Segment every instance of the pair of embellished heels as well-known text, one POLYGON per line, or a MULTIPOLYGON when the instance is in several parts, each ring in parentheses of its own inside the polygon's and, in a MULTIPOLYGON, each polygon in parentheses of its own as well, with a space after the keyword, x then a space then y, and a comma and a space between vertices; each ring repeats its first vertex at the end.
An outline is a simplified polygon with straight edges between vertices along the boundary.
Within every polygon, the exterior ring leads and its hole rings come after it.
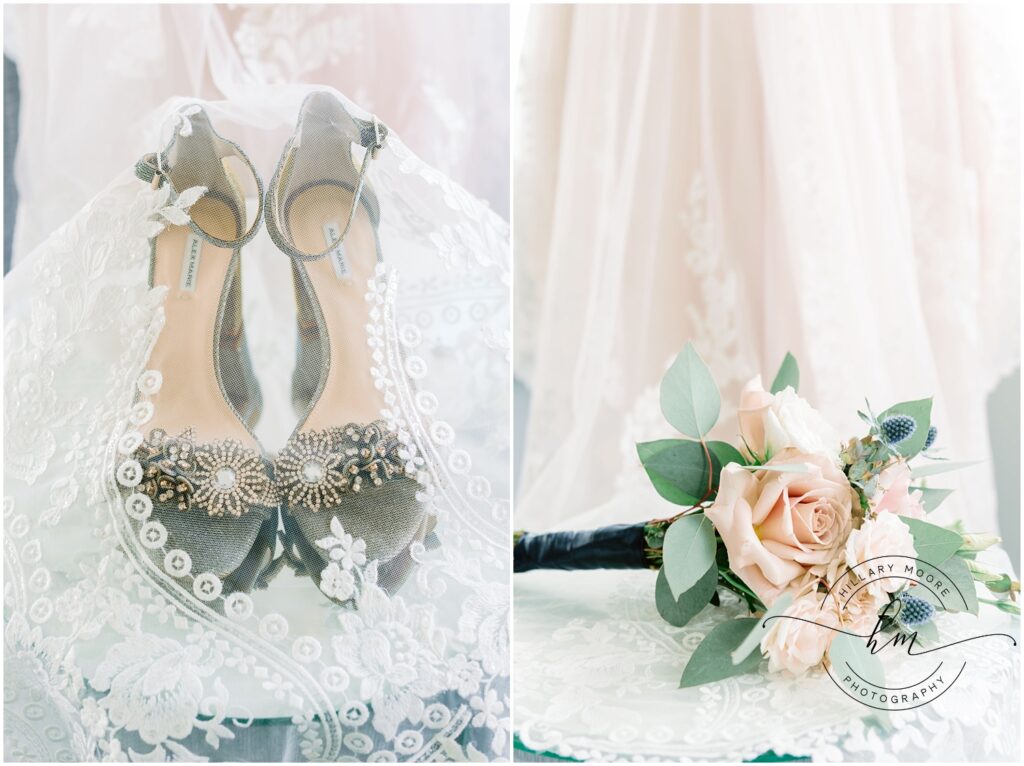
POLYGON ((410 547, 431 535, 433 522, 421 501, 419 468, 407 435, 390 430, 380 414, 386 403, 370 372, 383 361, 373 341, 373 322, 379 311, 365 293, 383 259, 378 234, 381 207, 365 175, 387 140, 386 126, 352 117, 335 96, 321 92, 308 96, 265 196, 258 172, 238 145, 217 135, 203 109, 192 106, 180 115, 180 127, 164 150, 140 159, 135 174, 169 196, 161 212, 167 225, 151 241, 150 286, 166 288, 163 329, 153 347, 127 431, 117 445, 122 458, 116 471, 127 513, 154 563, 174 578, 191 578, 194 594, 205 602, 264 586, 285 563, 309 577, 334 601, 345 604, 353 597, 356 576, 372 564, 375 582, 389 592, 399 587, 413 565, 410 547), (271 459, 253 432, 263 404, 246 343, 241 306, 241 248, 256 235, 261 219, 277 247, 291 258, 298 327, 297 357, 291 396, 300 420, 285 446, 271 459), (246 212, 246 195, 259 199, 255 216, 246 212), (275 550, 283 528, 283 553, 275 550))

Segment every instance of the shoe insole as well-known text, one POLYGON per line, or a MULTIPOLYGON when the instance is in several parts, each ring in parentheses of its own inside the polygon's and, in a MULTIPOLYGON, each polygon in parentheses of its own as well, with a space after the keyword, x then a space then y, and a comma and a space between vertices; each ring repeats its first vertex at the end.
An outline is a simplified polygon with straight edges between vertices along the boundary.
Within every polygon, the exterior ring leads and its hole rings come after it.
MULTIPOLYGON (((152 399, 155 409, 154 417, 144 429, 161 428, 171 435, 177 435, 190 426, 194 428, 197 443, 233 438, 249 448, 257 448, 255 440, 239 420, 224 397, 215 375, 214 351, 217 314, 233 254, 232 250, 219 247, 202 239, 186 226, 169 226, 157 237, 153 270, 153 285, 169 287, 164 305, 165 322, 147 367, 160 371, 163 377, 161 389, 152 399)), ((219 200, 204 196, 191 207, 190 216, 203 231, 216 232, 225 240, 232 237, 222 235, 238 229, 231 207, 219 200)))
MULTIPOLYGON (((327 327, 329 351, 327 376, 323 390, 301 430, 306 432, 344 425, 350 422, 367 423, 377 420, 384 405, 382 393, 376 389, 370 370, 374 364, 365 327, 370 321, 368 304, 366 300, 367 281, 374 276, 377 264, 376 235, 365 208, 360 205, 344 242, 330 256, 304 264, 327 327)), ((353 192, 335 185, 325 184, 304 190, 289 204, 288 225, 292 240, 301 252, 322 253, 343 231, 352 204, 353 192)), ((322 371, 312 369, 309 373, 315 381, 322 371)))

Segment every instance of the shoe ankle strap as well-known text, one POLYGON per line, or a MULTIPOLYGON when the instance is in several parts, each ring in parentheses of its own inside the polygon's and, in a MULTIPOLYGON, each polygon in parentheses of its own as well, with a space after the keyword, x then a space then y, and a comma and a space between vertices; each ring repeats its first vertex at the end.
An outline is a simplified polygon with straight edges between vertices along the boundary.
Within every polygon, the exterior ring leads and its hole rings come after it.
POLYGON ((217 167, 209 169, 211 173, 221 173, 224 177, 221 183, 222 189, 208 189, 205 195, 220 199, 233 209, 240 229, 246 221, 245 194, 239 187, 238 181, 227 169, 223 160, 233 157, 239 160, 255 182, 257 209, 247 230, 239 237, 223 238, 206 231, 190 218, 189 227, 201 238, 219 247, 236 250, 251 240, 258 232, 264 209, 264 189, 262 180, 255 167, 238 144, 222 137, 214 129, 205 110, 198 106, 189 106, 177 112, 178 121, 171 139, 162 151, 147 153, 136 162, 134 172, 138 178, 157 189, 165 184, 170 185, 172 202, 184 189, 175 189, 171 157, 178 153, 178 165, 185 152, 193 151, 189 144, 179 143, 179 137, 194 142, 195 150, 211 154, 202 162, 217 163, 217 167))
MULTIPOLYGON (((268 234, 281 251, 298 261, 309 262, 320 260, 330 255, 345 241, 361 203, 365 208, 375 226, 378 222, 379 214, 372 192, 367 187, 368 182, 366 176, 371 162, 378 158, 380 151, 385 147, 389 133, 388 127, 374 116, 369 120, 352 117, 335 97, 326 93, 314 93, 304 102, 296 130, 283 151, 282 156, 268 189, 266 203, 264 207, 268 234), (281 220, 291 201, 286 199, 283 210, 278 197, 283 178, 293 157, 293 153, 299 149, 307 105, 315 98, 328 99, 348 117, 354 129, 350 131, 331 123, 332 128, 341 131, 342 137, 360 145, 365 151, 355 177, 350 184, 345 182, 338 184, 352 191, 352 200, 345 223, 337 239, 320 253, 304 253, 297 248, 286 233, 287 228, 281 220)), ((302 190, 319 182, 315 181, 298 187, 302 190)), ((288 196, 294 199, 295 193, 290 191, 288 196)))

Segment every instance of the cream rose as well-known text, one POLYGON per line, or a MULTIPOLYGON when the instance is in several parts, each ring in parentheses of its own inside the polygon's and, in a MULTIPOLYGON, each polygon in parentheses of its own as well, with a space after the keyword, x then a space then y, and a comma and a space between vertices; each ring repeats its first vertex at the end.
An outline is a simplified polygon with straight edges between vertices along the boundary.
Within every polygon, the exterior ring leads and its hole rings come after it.
POLYGON ((725 543, 732 570, 769 606, 786 590, 802 586, 807 580, 824 573, 830 563, 840 557, 852 527, 852 511, 856 497, 844 474, 826 457, 784 449, 769 464, 807 464, 807 472, 750 471, 734 463, 723 468, 716 500, 706 513, 725 543))
POLYGON ((916 556, 911 533, 908 526, 892 513, 880 513, 871 519, 865 520, 861 527, 851 533, 846 544, 846 561, 859 579, 867 583, 866 587, 873 595, 878 596, 897 591, 908 583, 900 577, 886 577, 887 573, 902 575, 904 568, 914 563, 908 560, 916 556))
MULTIPOLYGON (((858 635, 866 637, 871 634, 878 621, 878 613, 889 601, 888 593, 873 591, 869 588, 863 588, 856 591, 854 595, 840 604, 841 620, 844 628, 858 635)), ((832 597, 837 598, 835 591, 833 591, 832 597)))
POLYGON ((839 450, 839 438, 828 422, 789 386, 774 395, 764 390, 760 375, 748 383, 741 392, 738 411, 740 431, 747 445, 757 455, 770 457, 787 448, 794 448, 804 453, 824 455, 835 461, 839 450))
POLYGON ((799 598, 784 612, 784 616, 772 621, 760 644, 761 650, 769 659, 769 671, 774 672, 785 671, 794 675, 800 675, 820 665, 836 633, 830 628, 839 628, 839 623, 835 608, 829 604, 822 605, 824 594, 812 592, 799 598))
POLYGON ((893 462, 878 475, 878 490, 875 496, 871 501, 872 508, 878 512, 886 512, 917 519, 923 519, 926 515, 922 502, 923 494, 919 491, 910 492, 911 474, 910 468, 903 460, 893 462))

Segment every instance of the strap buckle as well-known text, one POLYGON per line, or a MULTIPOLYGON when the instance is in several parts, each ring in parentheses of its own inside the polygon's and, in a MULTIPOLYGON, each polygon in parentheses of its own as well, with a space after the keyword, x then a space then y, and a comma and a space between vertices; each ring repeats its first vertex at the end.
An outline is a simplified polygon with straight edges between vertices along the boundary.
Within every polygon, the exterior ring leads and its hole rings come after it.
POLYGON ((163 166, 162 159, 159 153, 152 153, 144 156, 136 163, 135 170, 135 174, 140 180, 150 183, 152 188, 155 189, 162 185, 166 177, 167 169, 163 166))
POLYGON ((372 122, 374 133, 374 143, 370 148, 371 157, 376 160, 380 150, 384 148, 387 136, 387 129, 373 114, 372 122))

